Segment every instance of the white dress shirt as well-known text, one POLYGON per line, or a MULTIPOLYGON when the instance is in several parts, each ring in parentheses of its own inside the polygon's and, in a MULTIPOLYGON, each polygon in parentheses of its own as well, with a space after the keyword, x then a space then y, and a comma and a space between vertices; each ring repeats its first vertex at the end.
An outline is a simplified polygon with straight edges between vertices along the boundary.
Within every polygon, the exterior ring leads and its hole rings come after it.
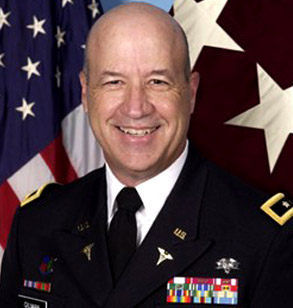
MULTIPOLYGON (((135 187, 143 203, 136 213, 137 231, 137 244, 140 245, 148 232, 164 204, 167 198, 174 186, 185 163, 188 151, 188 142, 186 142, 185 148, 181 155, 177 158, 175 162, 162 172, 154 177, 140 184, 135 187)), ((115 201, 118 194, 124 186, 115 176, 112 172, 108 164, 106 164, 107 199, 107 210, 108 215, 107 219, 108 227, 117 209, 117 205, 115 201)))

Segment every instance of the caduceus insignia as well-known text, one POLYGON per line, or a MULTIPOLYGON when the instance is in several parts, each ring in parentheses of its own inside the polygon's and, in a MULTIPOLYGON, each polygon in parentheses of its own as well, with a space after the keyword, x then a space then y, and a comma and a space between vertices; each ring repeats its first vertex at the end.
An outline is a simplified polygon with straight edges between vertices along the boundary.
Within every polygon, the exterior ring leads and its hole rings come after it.
POLYGON ((159 254, 159 258, 156 265, 158 266, 158 265, 167 260, 173 260, 173 258, 171 254, 166 251, 162 248, 158 247, 159 254))
POLYGON ((94 243, 92 243, 90 244, 85 246, 81 251, 81 252, 85 254, 89 262, 90 260, 91 262, 91 252, 94 245, 94 243))

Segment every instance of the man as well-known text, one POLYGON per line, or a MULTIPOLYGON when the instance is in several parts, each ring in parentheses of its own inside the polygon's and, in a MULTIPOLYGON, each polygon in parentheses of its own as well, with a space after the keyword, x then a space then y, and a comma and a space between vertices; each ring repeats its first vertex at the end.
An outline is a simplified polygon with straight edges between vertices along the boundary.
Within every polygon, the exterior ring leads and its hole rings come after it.
POLYGON ((134 3, 118 7, 103 16, 93 27, 88 37, 84 71, 80 76, 82 87, 82 100, 94 133, 104 152, 106 167, 91 173, 83 178, 65 186, 49 185, 27 198, 16 214, 3 263, 0 292, 0 307, 124 307, 204 307, 203 303, 213 307, 224 307, 228 306, 258 308, 292 307, 293 269, 292 255, 293 223, 290 218, 293 206, 280 195, 268 201, 266 195, 250 188, 199 156, 186 139, 190 116, 193 111, 199 78, 197 73, 190 73, 186 39, 180 27, 167 13, 147 4, 134 3), (135 210, 127 208, 127 203, 136 206, 135 210), (263 211, 259 208, 264 202, 263 211))

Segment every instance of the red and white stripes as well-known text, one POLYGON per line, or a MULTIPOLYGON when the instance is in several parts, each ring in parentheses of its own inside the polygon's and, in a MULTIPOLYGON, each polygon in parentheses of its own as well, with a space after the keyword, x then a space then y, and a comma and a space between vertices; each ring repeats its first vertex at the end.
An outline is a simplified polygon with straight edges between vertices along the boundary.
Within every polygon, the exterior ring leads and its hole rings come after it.
POLYGON ((78 177, 82 176, 90 171, 103 165, 104 161, 102 152, 100 147, 95 140, 88 124, 88 121, 80 105, 65 118, 62 123, 62 133, 58 136, 43 150, 35 156, 23 166, 0 186, 0 263, 2 259, 3 250, 6 246, 7 239, 15 210, 22 199, 28 194, 36 190, 43 184, 54 181, 65 183, 72 181, 78 177))

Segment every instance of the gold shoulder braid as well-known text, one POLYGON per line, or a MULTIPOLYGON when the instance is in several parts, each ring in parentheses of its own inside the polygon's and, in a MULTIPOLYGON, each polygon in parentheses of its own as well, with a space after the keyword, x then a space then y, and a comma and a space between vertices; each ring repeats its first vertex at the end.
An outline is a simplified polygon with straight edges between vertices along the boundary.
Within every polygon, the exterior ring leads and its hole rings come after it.
POLYGON ((22 207, 27 204, 36 199, 39 198, 44 191, 48 186, 55 185, 60 185, 60 184, 52 182, 45 184, 42 186, 36 191, 25 196, 25 197, 22 201, 20 205, 22 207))
POLYGON ((282 193, 278 193, 265 202, 261 207, 262 210, 280 225, 283 225, 289 220, 293 217, 293 204, 290 200, 286 199, 284 194, 282 193))

